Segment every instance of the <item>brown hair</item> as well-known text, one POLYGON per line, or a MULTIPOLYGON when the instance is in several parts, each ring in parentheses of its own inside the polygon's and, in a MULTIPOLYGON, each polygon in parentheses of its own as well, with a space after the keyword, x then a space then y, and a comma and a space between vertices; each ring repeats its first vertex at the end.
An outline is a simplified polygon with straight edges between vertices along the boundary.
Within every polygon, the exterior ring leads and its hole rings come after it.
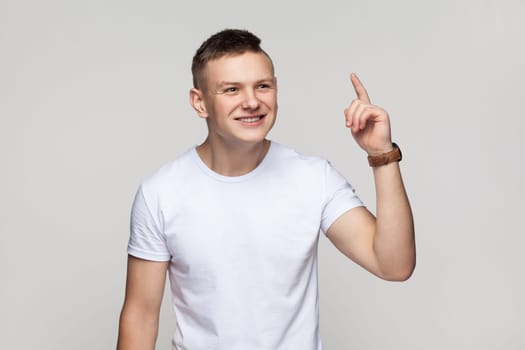
POLYGON ((199 83, 202 82, 202 74, 206 65, 210 61, 215 60, 227 55, 239 55, 248 52, 264 53, 271 62, 271 58, 260 46, 261 40, 252 33, 246 30, 232 29, 225 29, 213 35, 203 42, 193 57, 191 70, 193 77, 193 84, 195 88, 199 88, 199 83))

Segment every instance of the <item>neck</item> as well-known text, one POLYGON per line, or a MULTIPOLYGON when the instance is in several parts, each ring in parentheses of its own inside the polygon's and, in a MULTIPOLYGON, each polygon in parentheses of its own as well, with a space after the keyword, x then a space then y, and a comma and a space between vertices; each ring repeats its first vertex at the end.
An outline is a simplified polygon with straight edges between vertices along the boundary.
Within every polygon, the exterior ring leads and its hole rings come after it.
POLYGON ((212 170, 219 174, 226 176, 239 176, 244 175, 254 170, 263 160, 269 149, 270 141, 266 139, 261 142, 254 144, 239 144, 231 145, 219 143, 219 144, 212 142, 208 137, 201 145, 197 147, 197 153, 205 164, 212 170))

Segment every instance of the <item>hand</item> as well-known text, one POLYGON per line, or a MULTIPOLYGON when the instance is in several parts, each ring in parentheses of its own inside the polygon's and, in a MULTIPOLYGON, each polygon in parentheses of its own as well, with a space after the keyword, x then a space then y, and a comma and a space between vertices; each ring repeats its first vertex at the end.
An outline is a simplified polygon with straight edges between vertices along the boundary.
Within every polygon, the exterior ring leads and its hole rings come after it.
POLYGON ((382 154, 391 151, 393 148, 391 139, 390 122, 388 113, 380 107, 372 105, 366 89, 354 72, 350 77, 353 86, 356 93, 357 97, 344 112, 346 120, 346 127, 350 128, 352 134, 355 140, 362 149, 372 156, 382 154))

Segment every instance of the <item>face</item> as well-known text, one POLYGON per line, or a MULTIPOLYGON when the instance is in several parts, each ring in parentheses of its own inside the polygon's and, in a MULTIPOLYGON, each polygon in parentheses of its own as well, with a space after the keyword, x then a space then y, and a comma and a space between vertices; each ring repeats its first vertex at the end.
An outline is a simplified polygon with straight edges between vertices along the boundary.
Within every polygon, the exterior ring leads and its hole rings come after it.
POLYGON ((222 142, 230 144, 243 143, 259 143, 263 141, 275 122, 277 110, 277 87, 272 64, 267 56, 263 53, 247 52, 243 54, 232 56, 225 56, 207 63, 201 89, 191 89, 190 95, 191 103, 201 117, 206 118, 209 131, 208 139, 212 142, 222 142))

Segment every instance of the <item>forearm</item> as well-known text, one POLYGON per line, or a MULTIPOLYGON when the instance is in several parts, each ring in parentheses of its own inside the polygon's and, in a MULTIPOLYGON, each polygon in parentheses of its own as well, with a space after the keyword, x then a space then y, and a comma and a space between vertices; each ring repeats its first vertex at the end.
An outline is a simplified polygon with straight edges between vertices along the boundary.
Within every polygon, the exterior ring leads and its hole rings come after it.
POLYGON ((386 165, 373 168, 376 191, 376 230, 373 247, 381 273, 385 279, 394 280, 406 280, 414 270, 416 258, 413 219, 410 205, 404 187, 398 163, 393 162, 386 165))
POLYGON ((158 316, 153 315, 147 316, 137 310, 133 310, 124 306, 120 318, 118 342, 117 343, 117 350, 151 350, 155 349, 155 345, 158 332, 158 316))

